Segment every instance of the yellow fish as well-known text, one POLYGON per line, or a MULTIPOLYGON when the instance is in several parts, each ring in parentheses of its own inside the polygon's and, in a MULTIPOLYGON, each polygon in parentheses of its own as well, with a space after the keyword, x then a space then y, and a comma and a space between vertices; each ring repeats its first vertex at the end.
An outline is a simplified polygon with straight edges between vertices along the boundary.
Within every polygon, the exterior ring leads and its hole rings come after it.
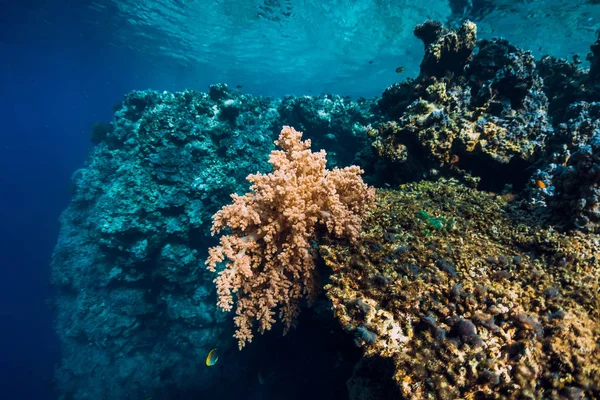
POLYGON ((216 348, 213 348, 208 354, 206 358, 206 366, 211 366, 215 365, 218 360, 219 357, 218 352, 216 348))

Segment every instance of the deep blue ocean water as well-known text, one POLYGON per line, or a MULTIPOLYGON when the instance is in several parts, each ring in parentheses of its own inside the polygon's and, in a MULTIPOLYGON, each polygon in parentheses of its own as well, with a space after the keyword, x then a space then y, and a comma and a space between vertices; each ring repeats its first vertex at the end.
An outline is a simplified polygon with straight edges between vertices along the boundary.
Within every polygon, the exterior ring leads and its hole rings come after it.
MULTIPOLYGON (((0 263, 0 399, 55 399, 53 373, 62 351, 53 327, 54 312, 47 301, 54 293, 49 283, 51 255, 59 233, 59 216, 71 199, 71 174, 84 165, 92 145, 89 134, 94 123, 113 120, 113 106, 122 101, 124 94, 134 90, 180 91, 189 88, 205 92, 211 84, 225 82, 250 94, 279 97, 285 94, 316 95, 324 92, 359 97, 379 96, 388 85, 417 74, 423 45, 411 35, 414 25, 428 18, 446 20, 451 13, 446 1, 429 1, 425 4, 414 4, 410 10, 395 8, 391 0, 325 1, 322 8, 309 1, 251 2, 227 0, 142 2, 129 1, 67 1, 1 0, 0 5, 0 263), (256 16, 258 9, 271 11, 270 18, 282 17, 286 7, 293 7, 296 18, 286 31, 256 16), (278 4, 280 8, 264 7, 264 3, 278 4), (400 75, 394 71, 401 66, 406 70, 400 75)), ((505 10, 481 22, 481 37, 506 36, 515 44, 532 50, 536 56, 547 53, 570 58, 575 52, 585 54, 600 25, 600 6, 564 7, 545 1, 518 2, 519 8, 505 10), (562 20, 570 23, 552 26, 562 20)))

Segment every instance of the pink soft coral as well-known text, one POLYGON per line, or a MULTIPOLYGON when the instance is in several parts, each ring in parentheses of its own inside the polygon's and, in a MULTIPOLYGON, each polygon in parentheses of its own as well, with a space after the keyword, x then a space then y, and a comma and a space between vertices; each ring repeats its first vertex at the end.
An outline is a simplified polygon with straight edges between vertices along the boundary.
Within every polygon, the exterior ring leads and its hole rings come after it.
POLYGON ((299 302, 305 296, 310 300, 314 297, 316 286, 311 241, 315 239, 315 230, 320 224, 337 237, 346 237, 354 243, 359 237, 362 219, 374 203, 375 191, 361 180, 362 170, 356 166, 326 170, 326 151, 312 153, 310 140, 301 141, 302 133, 284 125, 276 144, 283 150, 272 151, 269 162, 273 165, 273 173, 248 175, 247 179, 252 183, 251 191, 243 196, 232 194, 233 203, 225 206, 213 216, 212 234, 216 234, 228 226, 233 234, 220 237, 220 245, 209 249, 208 269, 214 272, 217 264, 227 259, 226 265, 215 280, 218 296, 218 307, 230 312, 234 303, 233 294, 237 296, 237 308, 234 320, 237 330, 234 336, 238 339, 240 349, 253 339, 252 326, 257 320, 259 333, 269 330, 275 321, 276 308, 284 325, 284 334, 293 326, 299 311, 299 302))

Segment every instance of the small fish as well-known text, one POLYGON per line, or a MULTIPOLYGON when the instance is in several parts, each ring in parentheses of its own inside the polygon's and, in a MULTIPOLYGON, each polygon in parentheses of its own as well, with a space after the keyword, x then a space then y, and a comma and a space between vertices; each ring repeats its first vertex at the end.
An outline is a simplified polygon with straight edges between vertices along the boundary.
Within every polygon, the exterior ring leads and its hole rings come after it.
POLYGON ((542 189, 546 188, 547 186, 544 181, 540 180, 536 180, 536 182, 535 183, 537 188, 542 189))
POLYGON ((235 86, 238 90, 239 89, 243 88, 243 85, 242 84, 238 84, 235 86))
POLYGON ((372 64, 373 62, 373 60, 369 60, 369 62, 367 63, 372 64))
POLYGON ((213 348, 208 354, 206 358, 206 366, 214 366, 218 360, 219 357, 218 352, 216 348, 213 348))
POLYGON ((406 69, 402 66, 400 66, 396 68, 395 72, 398 73, 403 73, 405 70, 406 69))

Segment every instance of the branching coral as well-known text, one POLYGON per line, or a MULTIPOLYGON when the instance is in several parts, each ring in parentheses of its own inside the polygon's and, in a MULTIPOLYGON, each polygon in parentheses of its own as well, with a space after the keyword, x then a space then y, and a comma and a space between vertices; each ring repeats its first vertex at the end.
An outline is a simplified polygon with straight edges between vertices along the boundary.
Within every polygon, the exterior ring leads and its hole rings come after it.
POLYGON ((253 339, 252 329, 254 321, 258 321, 258 330, 261 334, 272 328, 277 310, 284 325, 284 334, 293 326, 299 311, 299 301, 306 296, 310 301, 316 290, 312 241, 317 238, 317 229, 320 225, 335 236, 348 238, 351 242, 358 240, 362 219, 374 203, 375 191, 361 180, 362 170, 356 166, 326 170, 326 152, 322 151, 313 153, 310 149, 310 140, 301 141, 302 133, 286 126, 275 143, 281 150, 272 151, 269 162, 273 165, 273 173, 248 175, 247 179, 252 183, 251 191, 243 196, 232 195, 233 203, 225 206, 213 216, 212 234, 216 234, 228 226, 232 234, 220 237, 220 245, 210 248, 206 263, 209 270, 215 272, 218 263, 227 260, 226 265, 215 280, 218 296, 218 306, 227 311, 232 310, 235 294, 237 298, 237 308, 234 320, 237 330, 234 336, 238 339, 240 349, 253 339))

